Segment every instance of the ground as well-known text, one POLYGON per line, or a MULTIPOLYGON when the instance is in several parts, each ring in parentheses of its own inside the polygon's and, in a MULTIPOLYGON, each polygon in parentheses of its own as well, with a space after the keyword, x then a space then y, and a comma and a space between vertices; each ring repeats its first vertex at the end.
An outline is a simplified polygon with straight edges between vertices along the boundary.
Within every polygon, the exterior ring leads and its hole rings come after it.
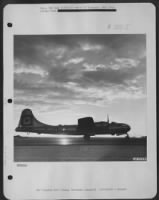
POLYGON ((139 161, 146 161, 147 151, 146 145, 147 143, 147 137, 137 138, 99 138, 93 137, 89 140, 84 140, 84 138, 48 138, 26 137, 22 137, 14 136, 14 143, 15 146, 14 151, 14 160, 18 162, 41 162, 47 161, 45 162, 54 161, 134 161, 132 160, 139 161))

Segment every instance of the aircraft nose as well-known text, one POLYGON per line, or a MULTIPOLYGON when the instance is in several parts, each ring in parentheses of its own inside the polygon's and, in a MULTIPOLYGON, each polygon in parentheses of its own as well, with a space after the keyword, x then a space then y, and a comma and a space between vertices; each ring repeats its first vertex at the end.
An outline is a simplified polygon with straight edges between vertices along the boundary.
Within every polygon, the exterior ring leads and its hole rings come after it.
POLYGON ((131 128, 128 124, 127 127, 127 131, 130 131, 131 128))

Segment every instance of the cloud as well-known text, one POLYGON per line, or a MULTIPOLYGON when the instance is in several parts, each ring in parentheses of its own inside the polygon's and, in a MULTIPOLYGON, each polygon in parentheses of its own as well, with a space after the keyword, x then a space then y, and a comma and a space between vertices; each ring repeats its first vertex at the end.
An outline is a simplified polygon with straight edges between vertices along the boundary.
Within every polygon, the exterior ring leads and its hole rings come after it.
POLYGON ((70 82, 75 74, 76 74, 76 71, 73 69, 69 68, 65 68, 61 66, 57 66, 59 67, 56 67, 50 70, 49 73, 49 78, 51 81, 62 82, 60 83, 70 82))
POLYGON ((102 45, 92 44, 86 43, 82 43, 81 45, 81 49, 84 51, 98 51, 103 49, 103 46, 102 45))
POLYGON ((15 95, 15 104, 19 106, 26 105, 24 106, 35 107, 41 110, 58 110, 66 108, 71 108, 75 105, 88 104, 101 106, 123 99, 136 99, 145 98, 146 92, 146 62, 145 53, 146 49, 145 44, 145 35, 64 35, 60 36, 15 36, 15 53, 14 81, 15 95))
POLYGON ((84 63, 83 66, 83 70, 86 71, 96 71, 101 69, 105 69, 108 67, 106 65, 100 64, 95 65, 86 63, 84 63))
MULTIPOLYGON (((123 59, 117 64, 115 64, 116 60, 113 64, 107 65, 89 65, 85 63, 84 66, 84 70, 82 74, 81 82, 79 81, 83 87, 94 85, 95 86, 104 86, 109 84, 110 86, 111 84, 115 85, 120 84, 118 85, 124 84, 122 85, 127 85, 128 82, 134 80, 138 81, 137 77, 139 77, 139 75, 144 75, 145 78, 146 70, 146 66, 145 68, 146 63, 145 59, 135 61, 133 60, 127 60, 123 59)), ((132 81, 131 84, 133 84, 132 81)))
POLYGON ((44 77, 48 75, 48 72, 44 70, 45 69, 37 65, 27 65, 27 66, 23 63, 17 61, 15 65, 14 73, 18 75, 18 74, 22 75, 20 74, 27 74, 25 75, 30 74, 41 75, 39 76, 44 77))
POLYGON ((76 57, 76 58, 69 59, 68 61, 64 62, 64 66, 65 66, 72 63, 73 64, 78 64, 84 61, 84 58, 80 57, 76 57))
POLYGON ((48 56, 48 58, 52 56, 53 56, 57 59, 61 59, 65 54, 67 50, 67 48, 63 47, 54 47, 56 48, 52 47, 48 48, 46 47, 42 47, 40 48, 44 48, 44 51, 47 58, 48 56))

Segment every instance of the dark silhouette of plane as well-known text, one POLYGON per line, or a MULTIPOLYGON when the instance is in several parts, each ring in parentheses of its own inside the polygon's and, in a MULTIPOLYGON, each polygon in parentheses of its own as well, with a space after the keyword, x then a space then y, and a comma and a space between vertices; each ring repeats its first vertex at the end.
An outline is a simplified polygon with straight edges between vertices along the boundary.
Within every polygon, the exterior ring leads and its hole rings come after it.
POLYGON ((91 117, 87 117, 78 119, 78 125, 56 125, 58 126, 48 125, 43 123, 37 120, 34 116, 31 109, 24 109, 21 114, 20 120, 18 126, 15 130, 18 132, 36 133, 41 134, 54 134, 75 135, 84 135, 85 140, 86 139, 90 139, 90 136, 99 135, 109 135, 107 134, 113 135, 117 135, 117 136, 125 134, 128 136, 128 132, 131 128, 128 124, 113 122, 109 123, 109 118, 107 115, 107 122, 103 121, 98 122, 94 122, 93 118, 91 117))

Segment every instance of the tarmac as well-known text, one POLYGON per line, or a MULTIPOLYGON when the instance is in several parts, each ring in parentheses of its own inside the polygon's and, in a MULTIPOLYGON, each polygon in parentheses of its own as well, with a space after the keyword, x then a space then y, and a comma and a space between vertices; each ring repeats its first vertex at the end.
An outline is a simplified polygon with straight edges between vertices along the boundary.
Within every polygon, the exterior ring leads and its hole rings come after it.
POLYGON ((120 138, 116 137, 106 138, 101 138, 93 137, 89 140, 85 140, 84 138, 80 138, 54 137, 55 138, 47 137, 28 137, 14 136, 14 160, 17 162, 42 162, 65 161, 147 161, 147 137, 137 138, 120 138))

